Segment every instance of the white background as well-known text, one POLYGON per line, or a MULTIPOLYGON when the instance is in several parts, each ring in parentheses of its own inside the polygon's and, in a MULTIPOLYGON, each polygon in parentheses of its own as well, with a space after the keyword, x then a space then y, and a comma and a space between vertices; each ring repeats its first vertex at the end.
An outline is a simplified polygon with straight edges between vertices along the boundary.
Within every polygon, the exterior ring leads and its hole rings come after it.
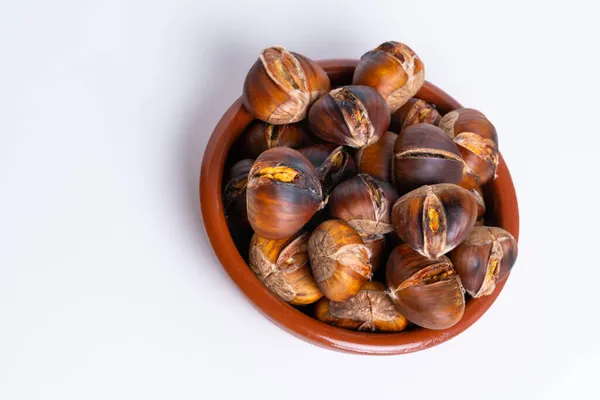
POLYGON ((599 82, 597 1, 398 1, 374 4, 366 1, 242 1, 42 0, 0 1, 0 399, 181 399, 226 398, 297 399, 401 398, 487 399, 491 398, 592 399, 600 398, 598 320, 600 312, 598 184, 599 146, 598 100, 599 82), (521 209, 520 257, 506 288, 489 312, 467 332, 436 348, 406 356, 370 357, 341 354, 315 347, 285 333, 254 310, 215 259, 204 232, 198 204, 197 182, 204 146, 219 117, 240 94, 244 76, 262 48, 278 43, 316 59, 341 57, 356 58, 385 40, 406 41, 425 62, 428 78, 468 106, 482 109, 498 128, 502 151, 514 177, 521 209))

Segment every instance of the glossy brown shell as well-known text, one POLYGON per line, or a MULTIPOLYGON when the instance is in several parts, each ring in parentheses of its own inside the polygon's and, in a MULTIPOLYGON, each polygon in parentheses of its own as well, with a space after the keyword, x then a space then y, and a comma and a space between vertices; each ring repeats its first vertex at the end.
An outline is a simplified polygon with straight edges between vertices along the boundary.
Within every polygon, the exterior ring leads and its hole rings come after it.
MULTIPOLYGON (((454 337, 468 328, 486 312, 501 292, 506 280, 497 286, 492 295, 468 301, 463 319, 449 329, 439 331, 415 328, 395 334, 379 334, 351 331, 331 326, 301 312, 273 295, 254 275, 237 250, 227 228, 221 197, 223 174, 228 153, 233 143, 252 120, 239 98, 225 113, 215 128, 205 150, 200 177, 200 201, 205 229, 215 252, 223 267, 256 308, 272 321, 297 337, 322 347, 345 352, 383 355, 409 353, 433 347, 454 337)), ((486 185, 484 189, 487 209, 486 222, 506 229, 518 240, 519 228, 518 204, 511 176, 504 160, 500 157, 497 178, 486 185)), ((350 84, 358 60, 327 60, 320 63, 328 74, 333 86, 350 84)), ((440 113, 444 114, 461 106, 456 100, 429 82, 425 83, 416 96, 436 106, 440 113)))

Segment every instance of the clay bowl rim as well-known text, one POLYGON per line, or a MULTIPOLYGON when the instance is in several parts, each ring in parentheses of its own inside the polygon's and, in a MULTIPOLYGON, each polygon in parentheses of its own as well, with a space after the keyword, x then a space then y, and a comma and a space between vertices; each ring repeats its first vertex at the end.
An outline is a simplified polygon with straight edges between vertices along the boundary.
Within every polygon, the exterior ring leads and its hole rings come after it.
MULTIPOLYGON (((305 314, 284 302, 270 292, 255 276, 236 249, 226 224, 221 196, 224 167, 231 145, 253 119, 244 108, 241 98, 238 98, 223 115, 215 128, 205 149, 200 176, 200 203, 206 232, 217 258, 231 278, 258 310, 273 322, 293 335, 318 346, 343 352, 376 355, 385 355, 409 353, 433 347, 456 336, 471 326, 489 309, 503 289, 506 280, 499 284, 492 295, 478 299, 470 299, 467 303, 465 313, 461 321, 449 329, 437 331, 417 328, 397 333, 371 333, 351 331, 328 325, 305 314)), ((487 209, 495 216, 496 225, 510 231, 518 241, 519 226, 518 205, 512 178, 501 155, 497 178, 486 186, 486 194, 502 193, 501 197, 493 196, 487 209)), ((330 77, 333 85, 349 84, 358 60, 346 59, 318 61, 330 77)), ((455 99, 427 81, 416 96, 436 105, 442 114, 462 106, 455 99)))

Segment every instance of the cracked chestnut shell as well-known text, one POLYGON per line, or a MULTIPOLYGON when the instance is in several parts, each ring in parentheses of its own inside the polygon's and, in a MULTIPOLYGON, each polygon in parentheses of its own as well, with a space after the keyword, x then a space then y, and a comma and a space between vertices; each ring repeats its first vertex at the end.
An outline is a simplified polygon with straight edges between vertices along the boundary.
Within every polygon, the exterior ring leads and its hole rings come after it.
POLYGON ((265 239, 255 234, 250 244, 249 259, 249 266, 256 275, 270 291, 285 301, 295 305, 301 305, 314 303, 321 298, 322 294, 313 279, 308 259, 308 247, 309 233, 300 233, 290 238, 275 240, 265 239))
POLYGON ((421 123, 425 123, 437 125, 441 119, 441 116, 435 107, 421 99, 411 98, 397 111, 391 115, 390 130, 396 132, 400 132, 409 126, 421 123))
POLYGON ((329 220, 319 225, 310 236, 308 248, 311 267, 315 281, 322 292, 330 300, 339 302, 345 301, 357 294, 365 282, 371 279, 372 271, 369 259, 370 251, 364 244, 359 234, 349 225, 345 222, 340 220, 329 220))
POLYGON ((249 126, 243 136, 242 149, 249 157, 254 158, 258 157, 263 151, 276 147, 289 147, 295 149, 310 145, 311 140, 307 132, 301 124, 274 125, 258 120, 254 120, 249 126))
POLYGON ((373 89, 366 86, 345 86, 331 91, 317 100, 310 110, 309 115, 309 122, 311 130, 315 135, 326 141, 355 148, 361 148, 376 142, 386 131, 390 122, 390 114, 384 99, 373 89))
POLYGON ((254 159, 244 159, 235 163, 228 172, 225 185, 223 192, 223 204, 226 217, 229 220, 236 226, 241 227, 249 227, 247 212, 246 199, 246 191, 248 180, 248 175, 254 162, 254 159))
MULTIPOLYGON (((466 175, 472 175, 477 186, 484 185, 495 177, 499 159, 498 153, 496 145, 492 140, 486 139, 472 132, 462 132, 455 137, 454 141, 457 146, 466 165, 466 175)), ((471 184, 460 184, 466 188, 470 188, 471 184)), ((469 178, 464 178, 462 182, 469 181, 469 178)))
POLYGON ((318 144, 306 147, 297 150, 302 154, 310 161, 317 170, 317 174, 322 184, 324 191, 328 192, 342 180, 354 174, 356 169, 354 160, 348 152, 343 146, 338 146, 334 144, 318 144))
POLYGON ((492 294, 498 282, 503 281, 511 270, 516 260, 518 253, 517 242, 511 234, 503 229, 495 227, 482 226, 474 228, 463 242, 451 252, 449 256, 467 292, 475 298, 492 294))
POLYGON ((464 288, 449 259, 444 256, 434 260, 429 259, 413 250, 408 244, 402 244, 393 250, 388 261, 386 269, 386 283, 388 287, 388 293, 397 310, 410 321, 422 327, 436 330, 449 328, 458 322, 462 318, 465 308, 464 288))
POLYGON ((390 299, 385 292, 385 286, 378 282, 367 282, 355 296, 344 302, 333 302, 324 297, 315 305, 315 318, 332 325, 347 329, 362 331, 381 332, 396 332, 404 330, 407 324, 406 320, 396 309, 390 299))
POLYGON ((391 180, 391 168, 394 151, 394 145, 398 135, 388 130, 378 141, 368 146, 358 150, 356 153, 356 162, 359 173, 360 172, 368 174, 380 180, 390 182, 391 180))
POLYGON ((324 207, 322 190, 316 170, 309 160, 296 150, 284 147, 276 147, 263 152, 256 160, 249 173, 248 184, 246 193, 248 218, 253 230, 259 235, 268 239, 280 239, 292 236, 304 226, 318 210, 324 207))
POLYGON ((395 184, 399 191, 411 190, 421 186, 442 183, 457 183, 461 181, 465 165, 455 144, 439 127, 424 123, 409 126, 399 134, 394 145, 394 154, 392 171, 395 184))
POLYGON ((392 114, 405 104, 409 99, 415 95, 424 83, 425 71, 423 63, 413 50, 404 44, 393 41, 389 41, 368 52, 362 56, 355 70, 353 77, 353 84, 374 87, 386 101, 392 114))
POLYGON ((461 108, 452 111, 443 116, 438 125, 449 137, 453 139, 461 133, 466 132, 474 133, 485 139, 493 141, 498 148, 498 138, 496 130, 494 126, 487 118, 484 114, 477 110, 469 108, 461 108))
POLYGON ((426 257, 435 259, 452 250, 464 240, 474 226, 477 215, 477 205, 474 196, 465 189, 453 184, 438 184, 429 186, 424 186, 410 192, 398 199, 392 209, 391 217, 396 232, 400 238, 414 249, 426 257))
POLYGON ((318 98, 330 90, 330 83, 327 74, 316 62, 299 54, 291 52, 280 46, 273 46, 262 51, 257 61, 251 68, 246 77, 243 88, 243 102, 248 112, 256 118, 269 123, 278 125, 298 122, 306 117, 309 106, 318 98))
POLYGON ((391 207, 398 198, 395 188, 387 182, 381 182, 366 174, 358 174, 358 175, 339 184, 331 193, 329 199, 329 207, 331 216, 345 221, 360 234, 371 235, 383 235, 394 230, 391 221, 391 207))

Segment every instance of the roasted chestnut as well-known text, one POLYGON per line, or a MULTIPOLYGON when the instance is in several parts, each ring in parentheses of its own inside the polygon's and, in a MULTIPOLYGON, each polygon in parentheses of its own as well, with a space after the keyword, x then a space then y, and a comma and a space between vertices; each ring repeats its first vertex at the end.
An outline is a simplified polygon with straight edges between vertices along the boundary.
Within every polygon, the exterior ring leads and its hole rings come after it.
POLYGON ((249 221, 256 234, 268 239, 281 239, 290 237, 301 229, 319 209, 323 208, 325 204, 321 187, 316 170, 309 160, 296 150, 284 147, 276 147, 263 152, 256 160, 250 171, 247 189, 247 208, 249 221))
POLYGON ((394 146, 394 154, 392 172, 397 189, 404 192, 425 185, 444 183, 457 183, 461 181, 465 165, 455 144, 440 128, 429 124, 416 124, 408 127, 399 134, 394 146))
POLYGON ((308 248, 310 261, 313 275, 318 286, 328 299, 339 302, 347 300, 358 293, 364 283, 371 279, 372 271, 369 259, 370 251, 364 244, 359 234, 349 225, 345 222, 340 220, 329 220, 319 225, 310 236, 308 248))
POLYGON ((475 298, 492 294, 497 284, 505 279, 515 263, 518 253, 517 242, 511 234, 503 229, 495 227, 481 226, 474 228, 463 242, 451 252, 449 256, 467 292, 475 298))
POLYGON ((475 176, 475 181, 478 186, 483 185, 495 177, 497 167, 499 160, 497 149, 495 144, 492 140, 486 139, 476 134, 469 132, 462 132, 455 137, 454 140, 469 171, 469 173, 475 176))
POLYGON ((356 169, 354 160, 348 152, 343 146, 337 146, 333 144, 318 144, 306 147, 297 150, 302 154, 315 166, 319 178, 322 184, 323 189, 327 193, 342 180, 355 174, 356 169))
POLYGON ((474 196, 465 189, 453 184, 438 184, 418 188, 399 198, 393 206, 391 215, 393 227, 402 240, 424 256, 433 259, 437 258, 453 249, 466 238, 473 227, 477 217, 477 205, 474 196))
POLYGON ((414 251, 409 245, 405 244, 397 247, 392 251, 386 267, 386 283, 388 287, 388 293, 397 310, 410 321, 422 327, 430 329, 445 329, 454 325, 462 318, 465 308, 464 288, 449 259, 444 256, 434 260, 425 257, 414 251))
POLYGON ((483 113, 474 109, 466 108, 461 108, 450 112, 443 116, 438 125, 452 139, 460 134, 460 133, 467 132, 475 133, 483 138, 493 141, 498 148, 498 138, 496 130, 494 126, 483 113))
POLYGON ((378 141, 368 146, 358 150, 356 153, 356 160, 358 171, 364 173, 368 174, 380 180, 391 182, 391 169, 394 145, 398 135, 388 130, 378 141))
POLYGON ((249 126, 243 135, 242 146, 241 150, 251 158, 256 158, 263 152, 268 149, 275 147, 288 147, 296 149, 307 146, 312 142, 307 132, 301 124, 275 125, 258 120, 254 120, 249 126))
POLYGON ((321 299, 315 306, 315 317, 320 320, 329 324, 343 328, 361 331, 397 332, 404 330, 408 322, 396 309, 385 291, 384 285, 378 282, 367 282, 355 296, 343 302, 335 302, 331 301, 326 298, 321 299))
POLYGON ((421 99, 411 98, 397 111, 391 115, 390 130, 396 132, 400 132, 410 125, 414 125, 420 123, 425 123, 437 125, 441 119, 441 116, 435 107, 421 99))
POLYGON ((226 217, 239 227, 245 227, 249 226, 246 202, 246 191, 248 180, 248 175, 254 162, 252 159, 243 159, 234 164, 231 168, 225 180, 223 195, 223 204, 226 217))
POLYGON ((308 259, 308 247, 309 233, 299 233, 290 238, 275 240, 266 239, 254 234, 250 245, 249 260, 249 266, 269 290, 285 301, 295 305, 301 305, 314 303, 321 298, 322 294, 313 279, 308 259))
POLYGON ((326 141, 340 145, 344 145, 356 148, 361 148, 376 142, 388 128, 390 121, 390 113, 384 99, 372 88, 365 86, 345 86, 331 91, 317 100, 310 110, 309 115, 309 122, 311 130, 315 135, 326 141))
POLYGON ((498 151, 498 139, 495 127, 482 113, 476 110, 462 107, 447 114, 439 121, 439 126, 456 144, 465 163, 464 176, 459 185, 467 189, 471 189, 483 185, 494 178, 499 160, 498 151))
POLYGON ((391 224, 391 208, 398 196, 393 186, 386 182, 381 182, 366 174, 358 174, 358 175, 339 184, 331 193, 329 200, 329 207, 331 216, 345 221, 360 234, 373 235, 382 235, 395 230, 391 224))
POLYGON ((418 92, 424 82, 425 71, 423 63, 413 50, 404 44, 398 42, 390 41, 382 44, 362 56, 354 72, 353 85, 365 85, 375 88, 387 102, 389 109, 393 113, 401 107, 418 92))
POLYGON ((299 121, 305 118, 309 107, 316 99, 330 90, 329 78, 323 69, 315 62, 299 54, 287 51, 284 47, 274 46, 261 51, 259 58, 249 71, 244 83, 243 92, 243 101, 248 112, 256 118, 272 124, 287 124, 299 121))

